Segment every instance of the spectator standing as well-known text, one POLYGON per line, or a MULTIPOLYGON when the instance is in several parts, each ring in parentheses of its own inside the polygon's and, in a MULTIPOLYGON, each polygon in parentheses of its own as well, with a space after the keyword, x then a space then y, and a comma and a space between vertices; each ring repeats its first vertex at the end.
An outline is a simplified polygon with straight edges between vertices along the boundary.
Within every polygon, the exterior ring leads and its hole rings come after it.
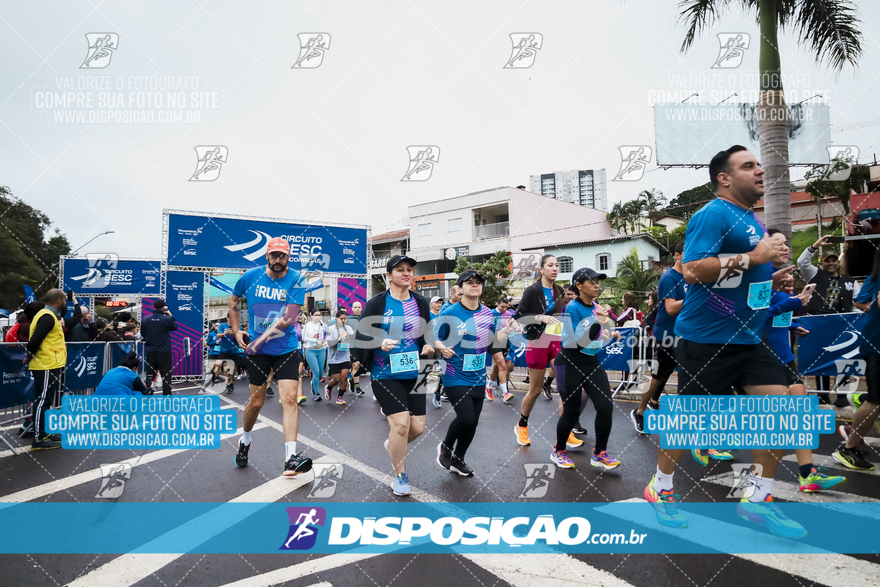
MULTIPOLYGON (((807 247, 797 260, 797 266, 804 281, 810 284, 815 283, 816 287, 813 296, 803 310, 807 315, 815 315, 854 312, 854 301, 859 292, 859 286, 854 278, 839 273, 840 264, 838 255, 832 251, 826 253, 822 258, 818 268, 812 264, 812 260, 821 247, 828 244, 829 235, 819 239, 811 246, 807 247)), ((832 386, 829 376, 820 377, 816 376, 817 389, 827 392, 817 394, 821 403, 829 403, 829 393, 832 386)), ((847 405, 844 395, 839 395, 836 404, 842 407, 847 405)))
POLYGON ((31 450, 44 450, 61 448, 60 435, 47 435, 45 429, 45 411, 51 406, 54 396, 61 388, 61 377, 66 363, 67 353, 61 321, 66 313, 66 296, 61 289, 49 289, 44 298, 45 306, 36 313, 31 323, 26 358, 29 362, 29 367, 34 378, 35 399, 33 403, 32 415, 35 435, 31 450))
POLYGON ((81 309, 81 318, 79 322, 71 328, 67 338, 69 342, 87 342, 95 340, 97 336, 97 327, 94 322, 88 309, 81 309))
POLYGON ((97 333, 95 340, 103 342, 120 342, 123 340, 112 327, 111 329, 109 322, 105 319, 100 317, 95 320, 95 322, 97 333))
POLYGON ((163 299, 157 299, 154 303, 154 312, 148 317, 144 319, 142 327, 145 346, 147 377, 147 389, 151 388, 157 372, 161 374, 163 385, 163 395, 171 395, 172 357, 170 333, 178 329, 175 320, 163 299))

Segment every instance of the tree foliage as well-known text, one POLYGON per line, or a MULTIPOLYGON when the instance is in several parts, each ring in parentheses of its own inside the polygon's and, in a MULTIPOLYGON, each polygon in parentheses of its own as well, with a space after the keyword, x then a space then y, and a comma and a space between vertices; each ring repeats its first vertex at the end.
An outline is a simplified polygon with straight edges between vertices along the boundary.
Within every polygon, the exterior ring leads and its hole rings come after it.
POLYGON ((510 257, 506 251, 501 250, 483 263, 472 262, 465 257, 459 257, 454 271, 459 275, 468 270, 478 271, 485 279, 481 300, 487 307, 494 307, 500 298, 506 291, 506 279, 511 275, 510 264, 510 257))
POLYGON ((645 300, 648 294, 656 289, 660 276, 653 266, 644 266, 638 257, 637 249, 634 247, 630 249, 629 254, 620 261, 618 265, 616 279, 618 285, 625 290, 632 291, 640 302, 645 300))
POLYGON ((676 197, 672 199, 666 207, 661 210, 661 213, 680 217, 687 220, 706 203, 715 198, 715 195, 710 182, 704 184, 679 193, 676 197))
POLYGON ((14 197, 10 188, 0 185, 0 251, 4 253, 0 257, 0 307, 13 311, 22 307, 24 303, 23 284, 31 285, 38 299, 49 289, 57 285, 59 257, 70 253, 70 246, 66 237, 57 230, 50 235, 51 222, 48 216, 14 197))

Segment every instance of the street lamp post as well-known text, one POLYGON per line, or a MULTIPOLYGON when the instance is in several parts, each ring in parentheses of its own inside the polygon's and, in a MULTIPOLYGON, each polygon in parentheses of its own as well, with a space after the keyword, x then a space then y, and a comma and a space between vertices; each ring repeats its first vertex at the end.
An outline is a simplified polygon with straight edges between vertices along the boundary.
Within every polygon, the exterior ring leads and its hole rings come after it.
POLYGON ((94 237, 79 247, 74 251, 70 254, 75 254, 84 247, 99 237, 104 235, 107 234, 115 233, 116 232, 111 230, 99 234, 94 237))

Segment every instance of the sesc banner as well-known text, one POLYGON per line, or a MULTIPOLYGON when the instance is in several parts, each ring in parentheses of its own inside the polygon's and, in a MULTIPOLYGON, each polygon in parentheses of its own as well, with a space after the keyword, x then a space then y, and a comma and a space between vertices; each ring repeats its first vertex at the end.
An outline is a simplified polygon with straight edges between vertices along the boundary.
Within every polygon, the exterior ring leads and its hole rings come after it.
POLYGON ((18 344, 0 344, 0 396, 0 409, 21 405, 34 401, 35 397, 33 386, 33 380, 27 364, 24 360, 26 352, 24 343, 18 344))
MULTIPOLYGON (((205 283, 204 274, 200 272, 184 271, 168 271, 166 277, 166 303, 178 326, 178 330, 171 333, 172 356, 172 372, 174 376, 202 376, 203 366, 202 346, 203 338, 204 291, 205 283)), ((153 298, 142 300, 144 314, 147 315, 153 312, 153 298)))
POLYGON ((92 343, 67 343, 67 359, 65 379, 65 391, 77 391, 97 387, 103 376, 105 343, 100 342, 92 343))
POLYGON ((247 269, 266 264, 265 255, 268 241, 275 237, 285 238, 291 245, 291 266, 332 273, 367 274, 367 229, 363 228, 306 225, 286 222, 199 215, 166 212, 168 217, 167 263, 172 266, 247 269))
POLYGON ((114 254, 88 254, 85 259, 62 259, 64 280, 62 288, 65 292, 70 289, 79 294, 87 295, 159 295, 161 286, 161 262, 157 260, 130 260, 120 259, 114 254))

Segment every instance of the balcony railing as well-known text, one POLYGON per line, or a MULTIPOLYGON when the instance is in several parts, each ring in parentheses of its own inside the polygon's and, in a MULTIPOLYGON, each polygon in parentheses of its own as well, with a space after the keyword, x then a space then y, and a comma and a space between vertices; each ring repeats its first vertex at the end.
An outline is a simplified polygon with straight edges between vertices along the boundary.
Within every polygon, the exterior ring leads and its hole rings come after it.
POLYGON ((498 223, 475 226, 475 240, 483 240, 508 237, 509 235, 509 222, 501 222, 498 223))

